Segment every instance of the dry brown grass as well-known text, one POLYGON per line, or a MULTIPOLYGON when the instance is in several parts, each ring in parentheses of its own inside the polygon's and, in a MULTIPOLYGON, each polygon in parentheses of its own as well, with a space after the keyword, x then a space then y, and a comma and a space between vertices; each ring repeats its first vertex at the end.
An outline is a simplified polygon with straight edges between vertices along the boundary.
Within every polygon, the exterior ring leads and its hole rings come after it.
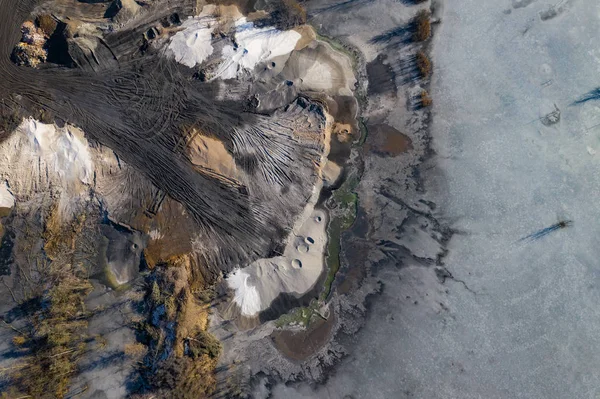
POLYGON ((427 107, 431 106, 433 102, 431 97, 430 97, 428 92, 426 90, 422 90, 420 95, 421 103, 422 107, 427 107))
POLYGON ((300 25, 305 25, 307 18, 306 10, 295 0, 281 0, 272 14, 273 22, 276 26, 278 28, 282 30, 287 30, 300 25))
POLYGON ((169 292, 173 296, 179 296, 185 288, 189 286, 189 283, 191 271, 191 265, 188 256, 176 256, 178 257, 173 257, 167 261, 166 265, 161 270, 161 289, 169 292))
POLYGON ((192 338, 205 331, 208 326, 208 305, 199 303, 188 291, 181 300, 181 304, 177 320, 177 324, 175 348, 175 354, 178 356, 184 356, 184 345, 187 339, 191 337, 192 338))
POLYGON ((155 383, 159 384, 162 390, 168 397, 182 399, 200 399, 208 397, 214 391, 216 384, 216 380, 214 375, 214 371, 217 362, 217 358, 212 358, 207 355, 203 355, 200 359, 194 359, 187 357, 169 359, 157 372, 155 376, 155 383))
POLYGON ((75 253, 78 249, 74 239, 81 230, 86 218, 78 218, 66 227, 58 221, 56 208, 52 208, 47 218, 44 233, 46 254, 51 260, 48 267, 38 268, 40 285, 50 287, 37 296, 28 298, 47 305, 32 307, 28 316, 29 325, 22 335, 13 339, 13 343, 18 346, 27 343, 23 360, 10 376, 17 390, 35 398, 62 398, 68 393, 71 377, 77 372, 77 362, 86 349, 87 331, 86 311, 83 300, 93 288, 86 278, 80 277, 76 271, 75 253))
POLYGON ((163 320, 157 328, 148 321, 138 324, 145 337, 145 343, 152 349, 145 358, 144 363, 155 365, 156 373, 147 374, 142 370, 142 375, 147 385, 153 387, 152 392, 160 396, 183 398, 204 398, 216 389, 214 370, 222 348, 219 341, 206 332, 208 325, 209 304, 199 300, 200 294, 207 291, 204 277, 198 271, 199 267, 188 255, 173 257, 165 263, 155 265, 153 282, 148 287, 148 298, 151 306, 150 317, 156 308, 164 307, 163 320), (166 336, 174 336, 174 341, 168 342, 166 336), (168 358, 162 358, 162 353, 168 353, 168 358))
POLYGON ((36 17, 36 24, 44 33, 49 38, 54 32, 57 26, 57 22, 51 15, 47 14, 43 14, 36 17))
POLYGON ((124 348, 124 353, 128 356, 135 359, 141 359, 147 352, 147 347, 144 345, 140 343, 129 343, 131 344, 126 344, 124 348))
POLYGON ((30 398, 30 396, 28 395, 24 395, 24 394, 13 387, 9 387, 7 392, 4 392, 0 393, 0 399, 5 399, 26 398, 30 398))
POLYGON ((426 53, 422 50, 417 51, 416 59, 417 67, 418 67, 420 74, 422 78, 426 78, 430 76, 432 69, 432 65, 430 60, 426 53))
POLYGON ((420 42, 427 40, 431 35, 431 29, 430 14, 426 10, 422 10, 417 13, 415 20, 415 27, 414 40, 420 42))

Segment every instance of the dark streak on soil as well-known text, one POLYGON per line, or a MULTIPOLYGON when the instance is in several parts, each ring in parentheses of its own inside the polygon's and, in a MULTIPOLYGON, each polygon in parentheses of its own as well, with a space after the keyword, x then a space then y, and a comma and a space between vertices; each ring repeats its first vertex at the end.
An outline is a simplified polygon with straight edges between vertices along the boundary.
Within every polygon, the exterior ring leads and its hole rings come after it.
POLYGON ((15 233, 13 231, 10 227, 0 227, 0 235, 1 233, 0 242, 0 276, 6 275, 10 275, 10 266, 13 262, 13 250, 15 237, 15 233))
POLYGON ((336 277, 335 287, 334 288, 338 294, 348 294, 358 287, 367 275, 365 265, 367 262, 370 247, 366 242, 367 236, 370 229, 370 224, 366 212, 362 207, 358 206, 356 219, 350 230, 342 234, 341 250, 340 255, 343 258, 341 264, 342 266, 336 277))
POLYGON ((373 95, 389 93, 396 93, 397 90, 395 82, 396 75, 392 67, 386 63, 387 55, 383 54, 379 54, 376 59, 367 64, 366 68, 369 82, 368 91, 369 96, 373 95))

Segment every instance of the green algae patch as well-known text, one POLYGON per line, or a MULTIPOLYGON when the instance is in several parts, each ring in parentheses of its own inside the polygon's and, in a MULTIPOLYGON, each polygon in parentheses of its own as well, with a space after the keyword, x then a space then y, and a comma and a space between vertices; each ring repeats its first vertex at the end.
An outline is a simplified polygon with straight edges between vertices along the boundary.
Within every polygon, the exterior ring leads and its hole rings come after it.
POLYGON ((289 326, 293 326, 308 327, 314 315, 318 315, 318 309, 321 305, 319 301, 313 299, 309 305, 310 306, 296 308, 292 310, 288 313, 281 316, 275 321, 275 327, 281 328, 289 326))

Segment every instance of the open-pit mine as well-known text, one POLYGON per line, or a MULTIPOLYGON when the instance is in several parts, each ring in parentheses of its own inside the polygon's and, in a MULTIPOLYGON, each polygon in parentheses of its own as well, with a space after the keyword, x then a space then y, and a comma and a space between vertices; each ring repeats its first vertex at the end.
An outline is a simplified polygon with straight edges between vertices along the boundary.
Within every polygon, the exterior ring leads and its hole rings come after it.
POLYGON ((459 0, 0 0, 0 399, 311 398, 335 399, 598 398, 600 383, 598 249, 599 135, 598 90, 600 9, 594 0, 459 0))

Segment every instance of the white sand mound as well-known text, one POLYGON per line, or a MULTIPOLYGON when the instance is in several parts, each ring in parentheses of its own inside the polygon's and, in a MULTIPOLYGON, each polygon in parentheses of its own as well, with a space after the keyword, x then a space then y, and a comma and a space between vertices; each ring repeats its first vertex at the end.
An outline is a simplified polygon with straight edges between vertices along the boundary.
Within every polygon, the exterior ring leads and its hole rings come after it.
POLYGON ((28 136, 31 141, 34 153, 39 157, 61 177, 68 181, 78 180, 85 184, 89 184, 90 180, 93 175, 93 165, 89 150, 88 142, 79 130, 66 128, 57 129, 55 125, 45 124, 39 122, 34 119, 30 118, 23 123, 20 127, 21 131, 28 136))
POLYGON ((216 21, 214 17, 204 16, 197 16, 199 17, 190 18, 183 22, 182 26, 184 29, 176 33, 173 37, 168 47, 172 54, 178 62, 191 68, 202 63, 205 60, 213 53, 212 38, 212 34, 216 21))
POLYGON ((4 181, 0 186, 0 208, 11 208, 13 207, 15 202, 14 197, 11 192, 10 192, 6 181, 4 181))
POLYGON ((281 293, 289 293, 301 295, 310 290, 316 283, 324 267, 324 254, 327 241, 326 229, 327 223, 325 213, 316 209, 305 221, 296 234, 289 240, 284 252, 283 256, 266 259, 259 259, 243 269, 238 269, 227 278, 228 285, 235 291, 234 302, 240 307, 241 313, 245 316, 253 316, 269 307, 273 300, 281 293))
MULTIPOLYGON (((243 71, 254 69, 256 65, 282 55, 290 54, 295 48, 302 35, 296 31, 281 31, 272 27, 258 28, 244 17, 235 20, 233 35, 235 39, 235 43, 224 45, 221 53, 222 61, 215 71, 214 78, 230 79, 235 78, 243 71)), ((211 7, 207 12, 196 17, 190 18, 183 22, 182 29, 172 37, 168 47, 170 53, 178 62, 191 68, 203 63, 214 52, 212 34, 219 21, 210 13, 211 7)))
MULTIPOLYGON (((125 209, 129 209, 139 187, 143 187, 146 183, 139 180, 139 173, 134 171, 127 165, 110 149, 101 145, 90 146, 82 130, 69 124, 59 128, 53 124, 45 124, 31 118, 23 120, 17 129, 5 140, 0 143, 0 207, 15 202, 24 204, 33 200, 56 201, 61 218, 69 219, 90 201, 97 201, 112 216, 118 215, 125 209), (89 195, 92 188, 94 195, 89 195)), ((153 238, 160 237, 162 233, 157 231, 152 234, 153 238)))
POLYGON ((256 287, 248 284, 248 280, 251 276, 242 269, 236 269, 229 277, 227 281, 230 287, 235 290, 235 294, 234 301, 240 306, 242 314, 251 315, 258 313, 262 309, 260 297, 256 287))
MULTIPOLYGON (((88 198, 88 190, 94 179, 94 163, 92 153, 82 131, 72 126, 67 125, 61 129, 52 124, 44 124, 34 119, 30 118, 24 120, 11 136, 0 144, 0 181, 5 181, 10 188, 10 194, 19 201, 27 201, 36 196, 46 193, 53 193, 58 195, 59 210, 66 218, 76 209, 76 204, 81 200, 88 198)), ((0 197, 7 196, 0 193, 0 197)))
POLYGON ((295 48, 298 41, 302 37, 300 33, 292 30, 288 31, 281 31, 272 27, 262 28, 256 28, 252 22, 247 22, 246 17, 236 20, 235 37, 237 48, 230 45, 223 47, 223 56, 225 60, 215 74, 223 79, 235 78, 238 74, 244 70, 253 70, 257 64, 270 60, 276 57, 291 53, 295 48))

